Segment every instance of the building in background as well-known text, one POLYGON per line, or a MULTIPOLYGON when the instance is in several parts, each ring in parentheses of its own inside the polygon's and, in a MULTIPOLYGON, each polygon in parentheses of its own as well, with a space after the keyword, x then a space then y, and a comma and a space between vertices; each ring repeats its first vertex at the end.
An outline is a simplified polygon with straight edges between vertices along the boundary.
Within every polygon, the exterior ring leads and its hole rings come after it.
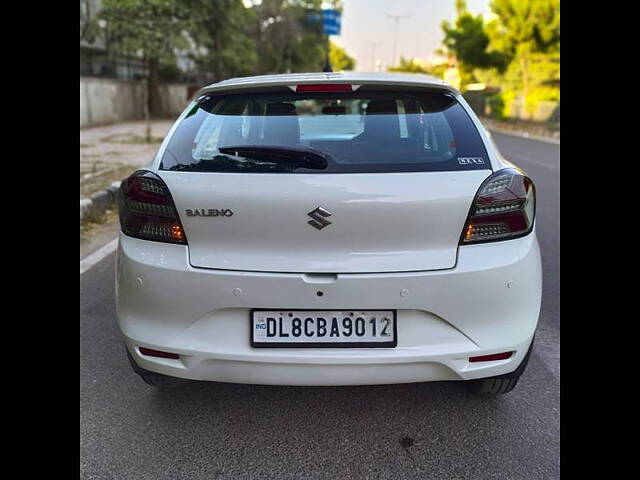
POLYGON ((100 76, 106 74, 108 69, 107 52, 106 46, 103 40, 99 37, 93 36, 90 27, 90 23, 100 8, 100 0, 80 0, 80 76, 100 76))
MULTIPOLYGON (((137 80, 146 77, 146 71, 144 63, 139 59, 112 55, 109 50, 109 46, 105 39, 106 35, 97 34, 90 26, 91 22, 101 9, 101 0, 80 0, 80 75, 84 76, 114 78, 126 80, 137 80)), ((107 25, 103 23, 98 23, 97 28, 106 29, 107 25)))
MULTIPOLYGON (((139 58, 129 56, 115 55, 110 51, 108 43, 104 38, 108 38, 106 22, 99 23, 90 28, 91 21, 95 18, 101 8, 101 0, 80 0, 80 76, 111 78, 126 80, 139 80, 147 77, 147 69, 145 63, 139 58), (96 28, 102 31, 97 34, 96 28)), ((179 74, 173 81, 189 81, 194 67, 194 62, 187 57, 187 52, 176 51, 176 64, 179 74)))

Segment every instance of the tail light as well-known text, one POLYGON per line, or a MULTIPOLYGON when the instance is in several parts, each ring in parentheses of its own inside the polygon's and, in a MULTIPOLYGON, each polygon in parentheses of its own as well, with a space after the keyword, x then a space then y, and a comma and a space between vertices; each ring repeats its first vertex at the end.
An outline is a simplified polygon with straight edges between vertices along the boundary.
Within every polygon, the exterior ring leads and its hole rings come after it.
POLYGON ((531 179, 518 170, 511 168, 507 168, 496 172, 483 182, 475 198, 469 214, 467 222, 461 236, 461 245, 468 244, 510 239, 527 235, 533 228, 535 212, 535 188, 531 179))
POLYGON ((134 173, 121 184, 119 199, 119 215, 122 231, 130 236, 147 240, 183 244, 188 244, 173 201, 166 185, 158 176, 151 172, 142 170, 134 173))

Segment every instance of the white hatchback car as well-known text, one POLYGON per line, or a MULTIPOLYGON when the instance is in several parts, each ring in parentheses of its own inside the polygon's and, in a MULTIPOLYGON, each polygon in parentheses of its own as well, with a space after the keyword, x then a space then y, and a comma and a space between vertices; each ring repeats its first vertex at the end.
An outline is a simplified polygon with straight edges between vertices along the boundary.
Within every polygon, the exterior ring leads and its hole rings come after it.
POLYGON ((353 385, 464 380, 481 394, 506 393, 514 388, 528 361, 541 305, 541 260, 534 228, 535 187, 527 175, 501 158, 484 127, 456 89, 425 75, 313 73, 231 79, 204 88, 174 124, 153 161, 121 183, 119 208, 121 228, 117 258, 117 316, 133 368, 149 385, 170 386, 192 380, 281 385, 353 385))

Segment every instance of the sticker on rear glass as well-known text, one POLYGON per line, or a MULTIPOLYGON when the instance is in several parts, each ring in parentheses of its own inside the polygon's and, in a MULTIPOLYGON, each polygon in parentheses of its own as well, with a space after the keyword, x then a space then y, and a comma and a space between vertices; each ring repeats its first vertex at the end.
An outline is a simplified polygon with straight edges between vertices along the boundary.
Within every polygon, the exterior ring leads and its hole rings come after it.
POLYGON ((458 157, 458 161, 460 165, 467 165, 471 164, 480 165, 484 165, 485 163, 483 158, 481 157, 458 157))

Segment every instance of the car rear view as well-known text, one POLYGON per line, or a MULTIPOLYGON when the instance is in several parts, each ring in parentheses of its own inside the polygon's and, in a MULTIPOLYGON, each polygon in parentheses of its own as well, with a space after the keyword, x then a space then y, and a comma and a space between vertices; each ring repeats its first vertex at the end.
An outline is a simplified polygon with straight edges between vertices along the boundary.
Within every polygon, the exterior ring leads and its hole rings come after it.
POLYGON ((132 366, 148 383, 161 386, 180 383, 181 379, 276 385, 347 385, 466 380, 481 394, 505 393, 514 387, 527 362, 539 314, 541 286, 540 255, 534 229, 535 187, 525 173, 502 161, 471 110, 456 90, 425 76, 300 74, 230 80, 205 88, 178 119, 152 163, 123 182, 120 194, 121 229, 117 266, 117 312, 132 366))

